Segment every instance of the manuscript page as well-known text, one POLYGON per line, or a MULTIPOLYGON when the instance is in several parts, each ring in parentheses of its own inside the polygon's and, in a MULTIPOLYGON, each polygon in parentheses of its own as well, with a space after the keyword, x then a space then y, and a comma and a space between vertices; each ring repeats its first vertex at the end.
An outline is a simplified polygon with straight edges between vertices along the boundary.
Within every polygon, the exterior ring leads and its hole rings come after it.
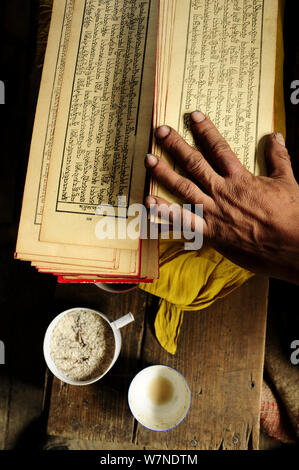
POLYGON ((40 241, 96 246, 114 246, 118 248, 138 249, 139 239, 134 240, 121 238, 114 240, 99 240, 95 235, 95 227, 100 217, 95 215, 98 206, 110 204, 116 208, 119 194, 127 197, 127 205, 143 201, 145 174, 143 161, 148 149, 153 100, 157 14, 157 2, 146 0, 108 0, 101 2, 94 0, 86 0, 75 3, 69 47, 66 63, 50 165, 40 237, 40 241))
POLYGON ((16 251, 17 259, 32 260, 32 254, 37 255, 54 257, 52 261, 68 258, 99 260, 98 266, 105 266, 109 263, 113 265, 116 255, 116 250, 112 248, 101 249, 88 247, 43 243, 39 241, 39 235, 44 203, 44 197, 47 183, 48 169, 52 148, 58 106, 64 70, 73 13, 74 0, 55 0, 54 2, 47 48, 44 63, 40 90, 30 151, 19 229, 16 251))
MULTIPOLYGON (((49 272, 70 273, 74 274, 75 273, 80 272, 80 274, 88 273, 97 274, 99 273, 98 266, 91 266, 93 265, 85 266, 78 266, 78 264, 66 263, 68 264, 60 263, 50 263, 41 261, 30 263, 39 269, 45 269, 49 272)), ((128 250, 127 256, 119 260, 118 266, 114 267, 101 267, 100 274, 113 275, 127 275, 131 273, 132 265, 133 263, 133 270, 135 271, 137 259, 138 252, 128 250), (128 267, 128 258, 129 260, 129 270, 128 267)), ((123 252, 126 250, 120 250, 123 252)))
MULTIPOLYGON (((246 168, 256 174, 265 174, 264 151, 261 138, 273 131, 273 113, 276 43, 277 14, 278 0, 180 0, 176 2, 172 39, 172 57, 167 90, 167 101, 165 111, 157 117, 157 125, 168 124, 174 128, 193 146, 194 142, 188 124, 188 114, 197 109, 208 115, 228 142, 233 150, 246 168)), ((173 197, 168 191, 152 182, 152 193, 173 201, 173 197)), ((161 155, 175 168, 174 164, 166 154, 161 155)), ((160 98, 159 91, 156 100, 165 99, 165 93, 160 98)), ((173 14, 169 10, 169 19, 173 14)))

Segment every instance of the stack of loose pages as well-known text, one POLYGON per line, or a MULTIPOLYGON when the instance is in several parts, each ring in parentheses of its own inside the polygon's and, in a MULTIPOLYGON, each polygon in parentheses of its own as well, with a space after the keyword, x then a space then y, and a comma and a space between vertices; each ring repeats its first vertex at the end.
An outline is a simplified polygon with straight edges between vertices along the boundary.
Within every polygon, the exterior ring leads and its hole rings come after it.
POLYGON ((15 258, 32 262, 40 272, 53 273, 62 282, 149 282, 158 277, 158 241, 147 236, 147 214, 138 207, 134 212, 134 205, 143 203, 146 176, 144 166, 144 158, 149 149, 154 95, 155 67, 158 15, 158 2, 147 0, 111 0, 107 1, 89 0, 54 0, 53 10, 32 139, 15 258))
MULTIPOLYGON (((273 119, 278 0, 204 0, 165 0, 160 2, 157 54, 157 72, 154 115, 154 127, 167 124, 176 129, 191 145, 195 145, 190 129, 189 122, 190 113, 197 109, 209 116, 243 164, 251 172, 257 174, 265 174, 263 136, 273 131, 273 119)), ((151 194, 173 201, 175 197, 153 179, 150 190, 151 194)), ((162 157, 174 168, 179 171, 172 160, 153 141, 152 152, 162 157)))
MULTIPOLYGON (((148 231, 146 216, 139 214, 138 224, 130 209, 143 201, 146 177, 143 162, 148 149, 165 159, 178 171, 172 161, 150 137, 151 127, 167 124, 176 129, 191 145, 195 145, 189 126, 189 114, 198 108, 210 117, 248 170, 257 174, 264 173, 262 137, 272 131, 278 0, 101 0, 55 0, 32 141, 16 254, 17 259, 28 260, 42 272, 53 272, 61 281, 98 280, 136 282, 158 278, 158 241, 154 238, 141 236, 141 229, 148 231), (110 221, 115 221, 116 230, 113 236, 105 239, 98 234, 110 221), (136 237, 127 236, 135 224, 136 237)), ((150 193, 175 202, 175 197, 154 181, 150 182, 150 193)), ((151 213, 150 221, 159 222, 158 217, 151 213)))

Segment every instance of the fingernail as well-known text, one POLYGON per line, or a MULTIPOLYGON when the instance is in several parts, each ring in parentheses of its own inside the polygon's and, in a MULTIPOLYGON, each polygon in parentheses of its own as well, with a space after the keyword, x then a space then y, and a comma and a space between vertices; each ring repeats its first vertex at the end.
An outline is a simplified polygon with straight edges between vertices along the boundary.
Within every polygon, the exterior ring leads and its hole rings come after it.
POLYGON ((145 166, 148 168, 153 168, 157 165, 158 161, 157 157, 151 154, 147 154, 146 158, 145 159, 145 166))
POLYGON ((154 205, 152 204, 156 204, 157 200, 156 202, 156 199, 151 196, 147 196, 146 201, 145 201, 147 206, 154 205))
POLYGON ((285 146, 285 141, 283 135, 279 132, 275 132, 274 135, 277 141, 280 145, 285 146))
POLYGON ((197 110, 191 113, 191 118, 195 123, 199 123, 203 121, 204 119, 205 121, 205 115, 200 111, 197 110))
POLYGON ((155 133, 156 137, 159 139, 164 139, 168 136, 170 132, 170 128, 167 126, 165 125, 161 125, 163 126, 158 127, 155 133))

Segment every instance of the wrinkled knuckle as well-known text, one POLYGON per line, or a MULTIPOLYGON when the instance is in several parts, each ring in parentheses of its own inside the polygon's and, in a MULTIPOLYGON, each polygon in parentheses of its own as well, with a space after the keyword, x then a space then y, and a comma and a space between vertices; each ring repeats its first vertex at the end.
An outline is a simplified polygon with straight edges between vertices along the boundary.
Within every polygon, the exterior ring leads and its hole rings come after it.
POLYGON ((186 169, 190 174, 197 174, 195 175, 202 173, 203 169, 203 163, 202 159, 198 158, 198 156, 195 151, 191 151, 187 158, 186 169))
POLYGON ((208 141, 211 136, 211 132, 213 128, 213 126, 209 121, 205 121, 201 124, 205 123, 204 124, 200 130, 200 136, 206 139, 208 141))
POLYGON ((288 152, 287 149, 282 149, 277 151, 276 150, 276 155, 278 158, 287 162, 290 162, 290 157, 288 152))
POLYGON ((194 193, 194 188, 191 182, 191 181, 188 180, 182 177, 183 178, 179 178, 176 184, 175 189, 176 193, 181 196, 183 196, 186 200, 190 200, 193 199, 194 193))
POLYGON ((171 152, 176 152, 179 146, 181 141, 181 137, 177 135, 172 135, 170 139, 166 141, 167 147, 168 145, 168 150, 171 152))
POLYGON ((213 153, 215 157, 222 157, 224 153, 228 152, 230 149, 229 145, 223 140, 218 140, 211 144, 211 150, 213 153))

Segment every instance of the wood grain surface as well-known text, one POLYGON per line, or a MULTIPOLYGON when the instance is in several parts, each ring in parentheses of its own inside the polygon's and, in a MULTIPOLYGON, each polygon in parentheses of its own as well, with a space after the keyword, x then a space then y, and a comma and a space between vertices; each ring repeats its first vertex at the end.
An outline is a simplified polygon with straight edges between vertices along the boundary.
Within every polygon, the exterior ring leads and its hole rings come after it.
POLYGON ((128 294, 108 294, 99 290, 96 286, 57 286, 56 305, 59 311, 74 306, 87 306, 95 308, 106 314, 110 319, 114 319, 130 311, 135 315, 135 322, 122 329, 123 345, 120 357, 111 371, 100 381, 90 386, 76 387, 67 385, 54 378, 48 385, 49 396, 47 433, 53 436, 100 441, 108 450, 116 445, 146 449, 194 449, 259 449, 259 415, 264 356, 268 282, 265 278, 255 277, 233 293, 206 309, 198 312, 186 312, 176 355, 171 355, 161 348, 154 336, 153 325, 156 309, 154 298, 138 289, 128 294), (153 364, 166 364, 179 370, 187 379, 192 393, 192 403, 187 418, 177 427, 167 432, 159 433, 148 430, 137 423, 131 415, 127 401, 127 392, 131 380, 140 369, 153 364))

